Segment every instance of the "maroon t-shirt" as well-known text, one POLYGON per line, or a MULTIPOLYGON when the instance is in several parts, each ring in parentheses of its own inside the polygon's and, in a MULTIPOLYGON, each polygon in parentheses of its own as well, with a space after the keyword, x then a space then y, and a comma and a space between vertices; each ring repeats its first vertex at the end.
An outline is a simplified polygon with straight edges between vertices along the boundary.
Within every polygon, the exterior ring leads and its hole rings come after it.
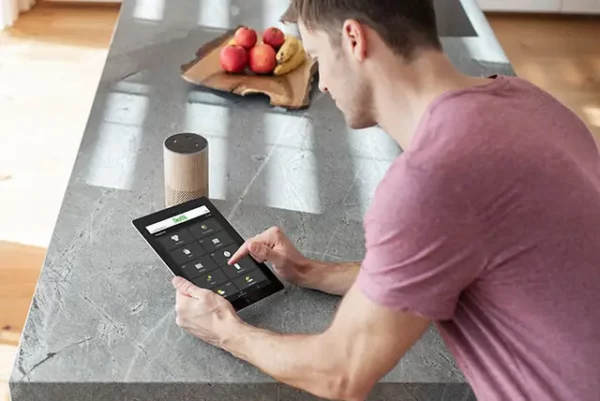
POLYGON ((589 130, 572 112, 542 90, 519 78, 499 76, 487 85, 448 93, 437 98, 427 110, 408 149, 396 159, 377 189, 374 200, 365 218, 366 254, 357 282, 364 294, 379 304, 433 319, 462 371, 480 400, 543 400, 600 401, 600 162, 599 151, 589 130))

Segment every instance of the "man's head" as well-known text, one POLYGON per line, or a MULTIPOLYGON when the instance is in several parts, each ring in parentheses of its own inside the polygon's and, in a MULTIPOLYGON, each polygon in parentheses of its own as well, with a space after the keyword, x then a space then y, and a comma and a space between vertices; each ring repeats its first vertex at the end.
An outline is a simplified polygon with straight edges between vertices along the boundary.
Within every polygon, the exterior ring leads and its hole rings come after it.
POLYGON ((319 63, 320 89, 330 93, 337 105, 345 115, 348 125, 354 128, 365 128, 376 124, 373 106, 373 96, 372 87, 374 64, 366 61, 382 62, 375 59, 379 55, 392 55, 408 64, 424 50, 442 50, 437 34, 435 14, 433 8, 433 0, 292 0, 289 8, 281 18, 283 22, 297 23, 306 49, 319 63))

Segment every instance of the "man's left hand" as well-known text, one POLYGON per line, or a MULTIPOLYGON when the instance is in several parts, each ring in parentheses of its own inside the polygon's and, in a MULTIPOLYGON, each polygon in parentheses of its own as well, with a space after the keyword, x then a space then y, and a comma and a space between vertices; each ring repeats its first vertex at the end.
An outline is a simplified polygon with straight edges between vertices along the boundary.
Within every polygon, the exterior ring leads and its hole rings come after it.
POLYGON ((241 321, 230 302, 221 296, 209 290, 201 289, 185 279, 181 277, 175 277, 172 282, 177 291, 176 296, 176 324, 190 333, 208 343, 214 346, 221 347, 224 340, 233 333, 235 325, 241 321))

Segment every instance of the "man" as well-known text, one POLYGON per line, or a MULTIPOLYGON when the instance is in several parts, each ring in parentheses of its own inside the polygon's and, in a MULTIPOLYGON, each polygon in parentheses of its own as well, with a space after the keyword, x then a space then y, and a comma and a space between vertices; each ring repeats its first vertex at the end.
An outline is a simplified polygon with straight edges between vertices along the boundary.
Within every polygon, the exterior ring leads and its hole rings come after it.
POLYGON ((232 264, 248 253, 258 260, 271 262, 279 277, 302 286, 345 296, 330 327, 319 335, 281 335, 251 327, 240 320, 227 301, 180 278, 173 280, 177 291, 177 324, 200 338, 247 361, 278 380, 324 398, 340 400, 364 400, 377 383, 434 322, 480 400, 597 400, 600 395, 600 190, 600 157, 590 132, 574 114, 543 91, 518 78, 499 76, 478 79, 458 73, 441 51, 431 0, 293 0, 283 20, 297 23, 307 51, 319 61, 320 89, 331 94, 352 129, 379 125, 404 148, 380 184, 365 219, 366 254, 362 263, 328 264, 304 258, 277 227, 248 240, 232 258, 232 264))

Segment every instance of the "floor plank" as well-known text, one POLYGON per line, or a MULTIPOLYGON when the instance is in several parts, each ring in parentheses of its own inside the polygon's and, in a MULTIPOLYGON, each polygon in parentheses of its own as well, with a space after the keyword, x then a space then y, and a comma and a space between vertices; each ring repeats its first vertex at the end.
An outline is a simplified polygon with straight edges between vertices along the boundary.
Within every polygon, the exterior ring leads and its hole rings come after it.
POLYGON ((35 288, 43 261, 45 257, 46 249, 44 248, 4 242, 0 241, 0 328, 3 333, 0 337, 0 343, 8 338, 4 332, 18 332, 22 330, 35 288))

